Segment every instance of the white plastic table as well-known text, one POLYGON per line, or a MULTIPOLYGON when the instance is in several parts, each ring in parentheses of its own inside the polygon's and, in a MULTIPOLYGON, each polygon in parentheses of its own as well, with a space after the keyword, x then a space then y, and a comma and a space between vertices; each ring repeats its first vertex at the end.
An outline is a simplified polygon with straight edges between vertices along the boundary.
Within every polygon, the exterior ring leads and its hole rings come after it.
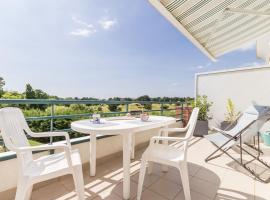
MULTIPOLYGON (((130 199, 130 167, 131 151, 133 155, 134 148, 131 147, 134 145, 133 137, 135 133, 151 129, 157 128, 166 127, 176 122, 176 119, 172 117, 156 116, 151 116, 147 122, 143 122, 139 119, 125 120, 119 119, 121 120, 108 120, 104 119, 100 120, 104 123, 98 124, 93 124, 89 119, 72 122, 71 125, 72 130, 76 131, 83 134, 90 134, 90 175, 95 177, 96 171, 96 134, 107 135, 122 135, 123 139, 123 199, 130 199)), ((169 133, 165 133, 165 135, 169 133)))

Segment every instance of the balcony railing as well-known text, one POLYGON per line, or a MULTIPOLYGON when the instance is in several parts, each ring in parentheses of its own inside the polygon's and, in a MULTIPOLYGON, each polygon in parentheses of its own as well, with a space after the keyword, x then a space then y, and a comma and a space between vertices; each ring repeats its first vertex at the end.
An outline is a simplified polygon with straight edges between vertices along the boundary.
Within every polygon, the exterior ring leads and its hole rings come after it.
MULTIPOLYGON (((150 108, 152 109, 143 109, 144 111, 152 115, 173 116, 177 118, 178 121, 183 119, 183 112, 186 107, 190 106, 190 102, 171 102, 149 101, 123 101, 81 100, 67 100, 35 99, 0 99, 0 107, 6 107, 10 106, 15 107, 20 107, 24 112, 27 120, 31 128, 31 123, 35 123, 39 121, 46 121, 49 123, 47 127, 49 129, 43 131, 68 131, 71 135, 75 133, 69 128, 71 127, 59 128, 56 125, 57 121, 65 119, 70 121, 77 120, 91 117, 93 113, 99 113, 103 117, 115 116, 119 116, 124 115, 130 112, 142 111, 142 109, 134 109, 134 105, 140 106, 151 105, 150 108), (108 111, 94 111, 81 110, 77 113, 59 114, 56 108, 59 106, 64 106, 68 107, 72 105, 84 105, 89 107, 97 105, 107 106, 110 105, 118 105, 120 108, 120 110, 114 112, 108 111), (38 116, 29 116, 29 109, 40 111, 38 116), (38 105, 43 105, 42 109, 39 108, 38 105)), ((6 151, 6 149, 0 134, 0 152, 6 151)), ((53 142, 51 137, 48 142, 53 142)), ((85 139, 80 141, 85 143, 85 139)), ((72 135, 73 138, 76 137, 72 135)), ((4 159, 0 159, 0 161, 4 159)))

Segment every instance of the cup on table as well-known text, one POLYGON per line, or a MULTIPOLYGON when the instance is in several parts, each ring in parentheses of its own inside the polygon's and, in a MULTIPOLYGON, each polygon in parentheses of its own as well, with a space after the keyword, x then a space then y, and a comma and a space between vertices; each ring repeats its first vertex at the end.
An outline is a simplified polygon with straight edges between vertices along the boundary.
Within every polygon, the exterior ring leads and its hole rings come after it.
POLYGON ((141 121, 145 122, 149 120, 149 114, 147 113, 144 113, 140 114, 140 117, 141 121))
POLYGON ((100 124, 100 114, 94 114, 92 115, 93 121, 93 123, 96 124, 100 124))

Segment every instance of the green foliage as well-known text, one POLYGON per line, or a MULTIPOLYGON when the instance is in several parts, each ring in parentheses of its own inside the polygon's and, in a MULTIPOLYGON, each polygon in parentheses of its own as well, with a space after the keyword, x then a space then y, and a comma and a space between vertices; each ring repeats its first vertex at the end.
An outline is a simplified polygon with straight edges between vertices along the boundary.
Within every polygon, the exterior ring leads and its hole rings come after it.
POLYGON ((4 94, 2 96, 3 99, 22 99, 23 97, 23 95, 15 91, 10 91, 8 92, 4 92, 4 94))
POLYGON ((28 99, 35 99, 35 92, 31 85, 30 84, 26 84, 25 94, 25 98, 28 99))
POLYGON ((152 104, 145 104, 143 105, 144 109, 148 110, 152 110, 152 104))
POLYGON ((110 104, 109 103, 108 108, 111 112, 115 112, 118 111, 118 104, 110 104))
POLYGON ((169 105, 165 104, 164 103, 161 107, 166 110, 167 109, 169 109, 169 105))
POLYGON ((1 77, 0 78, 0 96, 1 98, 4 93, 3 86, 4 88, 5 83, 4 79, 1 77))
POLYGON ((225 119, 226 121, 231 123, 237 120, 238 116, 239 116, 240 112, 236 112, 235 109, 235 107, 233 101, 230 99, 228 99, 227 102, 227 107, 226 105, 227 111, 226 117, 225 119))
POLYGON ((193 105, 193 107, 198 107, 200 109, 198 119, 199 120, 205 121, 209 119, 208 114, 209 110, 213 103, 212 102, 208 102, 208 99, 206 95, 202 95, 204 96, 198 96, 194 102, 193 105))
MULTIPOLYGON (((25 98, 28 99, 48 99, 49 97, 50 96, 46 93, 39 89, 34 90, 30 84, 26 84, 25 94, 25 98)), ((33 104, 28 106, 29 108, 33 108, 37 109, 44 110, 47 108, 47 105, 43 105, 39 104, 37 105, 33 104)))
POLYGON ((97 109, 98 112, 102 112, 103 110, 102 106, 98 106, 97 109))
POLYGON ((144 95, 139 97, 135 100, 140 101, 151 101, 151 99, 148 95, 144 95))

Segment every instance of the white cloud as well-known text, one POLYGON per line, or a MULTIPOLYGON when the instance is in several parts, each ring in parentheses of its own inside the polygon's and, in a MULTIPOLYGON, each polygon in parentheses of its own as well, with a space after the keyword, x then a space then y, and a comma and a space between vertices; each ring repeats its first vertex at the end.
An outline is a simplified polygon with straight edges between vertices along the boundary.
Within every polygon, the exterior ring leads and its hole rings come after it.
POLYGON ((77 36, 85 37, 89 37, 90 35, 95 33, 96 31, 96 29, 91 29, 81 28, 83 29, 79 28, 75 30, 70 32, 70 35, 77 36))
POLYGON ((72 16, 72 21, 75 23, 84 27, 93 28, 94 27, 93 24, 88 24, 87 22, 83 21, 80 19, 74 16, 72 16))
POLYGON ((239 48, 239 51, 246 52, 244 51, 249 51, 255 49, 256 45, 256 43, 254 42, 250 42, 245 44, 239 48))
POLYGON ((78 18, 73 16, 72 19, 72 21, 80 28, 77 28, 73 31, 70 32, 70 35, 84 37, 88 37, 93 34, 97 32, 97 31, 93 24, 90 24, 78 18))
POLYGON ((200 65, 195 68, 199 69, 203 69, 205 67, 201 65, 200 65))
POLYGON ((98 22, 102 27, 104 30, 108 30, 112 28, 113 27, 118 23, 116 19, 108 19, 104 18, 98 21, 98 22))

